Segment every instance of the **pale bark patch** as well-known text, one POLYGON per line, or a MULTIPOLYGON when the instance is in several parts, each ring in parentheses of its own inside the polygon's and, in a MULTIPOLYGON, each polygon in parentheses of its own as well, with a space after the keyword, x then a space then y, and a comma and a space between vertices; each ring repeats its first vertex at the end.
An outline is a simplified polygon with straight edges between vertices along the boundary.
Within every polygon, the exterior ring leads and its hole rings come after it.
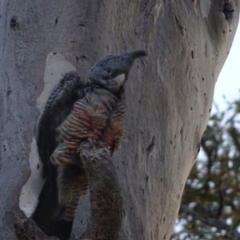
MULTIPOLYGON (((31 174, 28 180, 23 187, 19 199, 19 208, 25 213, 26 217, 30 217, 34 211, 38 203, 38 198, 44 183, 44 178, 43 180, 41 176, 42 172, 42 164, 39 158, 38 153, 36 142, 35 138, 33 137, 31 145, 31 148, 29 156, 29 163, 31 171, 31 174)), ((64 56, 58 53, 54 53, 50 52, 47 56, 46 60, 46 64, 44 74, 44 88, 42 92, 36 102, 36 106, 41 113, 47 100, 50 94, 54 87, 59 81, 64 73, 71 71, 76 71, 76 69, 71 63, 66 60, 64 56)))

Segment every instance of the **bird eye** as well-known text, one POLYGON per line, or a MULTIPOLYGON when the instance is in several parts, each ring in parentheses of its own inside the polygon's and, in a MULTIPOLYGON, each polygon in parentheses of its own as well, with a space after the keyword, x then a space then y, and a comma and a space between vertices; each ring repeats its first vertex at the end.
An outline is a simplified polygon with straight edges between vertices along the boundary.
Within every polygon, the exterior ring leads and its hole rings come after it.
POLYGON ((101 78, 108 81, 110 78, 110 76, 104 76, 101 78))

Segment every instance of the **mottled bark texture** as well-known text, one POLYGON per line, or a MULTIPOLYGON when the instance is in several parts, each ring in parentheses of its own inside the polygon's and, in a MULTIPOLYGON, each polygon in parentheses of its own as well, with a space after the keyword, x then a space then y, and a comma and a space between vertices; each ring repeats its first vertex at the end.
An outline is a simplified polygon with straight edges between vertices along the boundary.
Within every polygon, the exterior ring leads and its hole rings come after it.
MULTIPOLYGON (((234 11, 226 18, 227 13, 224 7, 229 1, 224 0, 183 0, 179 1, 161 0, 135 0, 131 1, 119 0, 110 0, 96 1, 90 0, 78 1, 74 0, 62 1, 0 0, 0 78, 1 82, 0 109, 1 122, 0 187, 0 239, 15 239, 12 210, 18 206, 18 199, 21 188, 30 175, 28 159, 34 126, 39 113, 36 107, 36 101, 43 88, 43 77, 46 57, 49 52, 58 52, 64 55, 76 68, 80 76, 84 76, 88 68, 102 56, 111 53, 115 54, 138 49, 145 49, 149 55, 133 67, 126 85, 127 107, 125 125, 127 142, 122 144, 121 152, 113 159, 119 179, 124 210, 119 239, 169 239, 177 214, 184 185, 189 172, 199 150, 199 142, 208 120, 211 109, 215 83, 230 49, 237 26, 239 13, 239 0, 230 1, 234 11)), ((86 230, 88 209, 79 206, 72 234, 79 236, 86 230)))
POLYGON ((83 142, 79 149, 84 168, 88 177, 90 193, 91 212, 89 224, 86 233, 79 239, 100 240, 107 240, 105 239, 117 240, 121 222, 122 214, 122 201, 116 172, 112 162, 111 155, 109 150, 105 148, 95 149, 93 142, 83 142))

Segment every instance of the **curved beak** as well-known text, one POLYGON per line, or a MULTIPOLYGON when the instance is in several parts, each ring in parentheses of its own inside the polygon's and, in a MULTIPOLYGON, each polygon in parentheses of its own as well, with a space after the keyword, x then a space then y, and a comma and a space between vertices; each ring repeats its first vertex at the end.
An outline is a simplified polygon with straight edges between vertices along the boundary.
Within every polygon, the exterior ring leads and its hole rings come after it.
POLYGON ((118 87, 122 86, 124 83, 126 79, 126 75, 127 74, 123 73, 119 75, 114 78, 113 80, 117 82, 118 87))

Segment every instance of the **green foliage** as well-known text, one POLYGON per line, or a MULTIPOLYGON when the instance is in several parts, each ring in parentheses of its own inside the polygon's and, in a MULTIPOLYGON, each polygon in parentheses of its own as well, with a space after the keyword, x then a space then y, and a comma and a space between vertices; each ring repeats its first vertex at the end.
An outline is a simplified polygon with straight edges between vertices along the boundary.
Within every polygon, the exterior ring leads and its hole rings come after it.
POLYGON ((240 101, 235 101, 225 112, 218 112, 212 115, 201 141, 201 151, 197 160, 193 167, 186 184, 182 200, 182 204, 180 209, 178 221, 175 227, 175 232, 172 237, 172 240, 216 240, 239 239, 240 233, 238 229, 240 225, 240 173, 239 175, 240 162, 240 101))

